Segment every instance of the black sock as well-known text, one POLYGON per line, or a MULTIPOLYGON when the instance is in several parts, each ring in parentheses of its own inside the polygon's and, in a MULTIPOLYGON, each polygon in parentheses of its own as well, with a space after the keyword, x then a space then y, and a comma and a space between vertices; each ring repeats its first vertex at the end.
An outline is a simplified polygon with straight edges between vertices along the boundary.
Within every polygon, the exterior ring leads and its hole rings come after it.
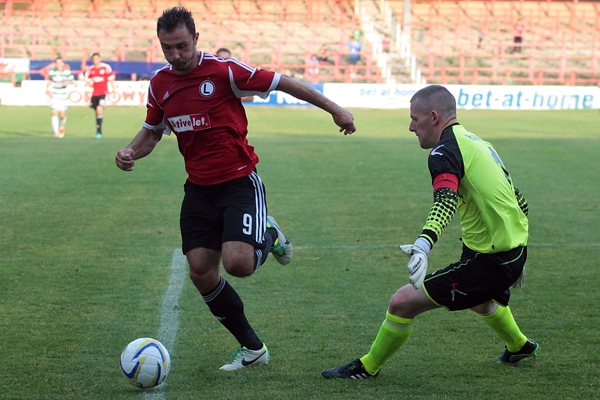
POLYGON ((96 117, 96 132, 98 133, 102 133, 102 126, 103 116, 101 115, 96 117))
POLYGON ((264 248, 260 249, 254 249, 257 257, 257 264, 255 269, 258 269, 266 260, 269 254, 271 248, 274 242, 277 238, 277 231, 272 227, 266 229, 264 248))
POLYGON ((222 276, 219 284, 211 293, 203 297, 210 310, 223 326, 225 326, 238 341, 240 345, 252 350, 258 350, 263 347, 263 343, 258 337, 245 316, 243 302, 233 287, 222 276))

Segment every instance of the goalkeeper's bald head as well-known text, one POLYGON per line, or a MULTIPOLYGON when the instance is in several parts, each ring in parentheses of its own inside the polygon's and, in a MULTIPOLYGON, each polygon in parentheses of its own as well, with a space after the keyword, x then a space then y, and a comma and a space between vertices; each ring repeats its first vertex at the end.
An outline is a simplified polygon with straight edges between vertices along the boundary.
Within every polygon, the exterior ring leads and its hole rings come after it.
POLYGON ((456 119, 456 99, 444 86, 438 85, 429 85, 429 86, 422 88, 413 95, 410 101, 412 103, 414 102, 420 112, 427 114, 431 113, 431 111, 437 111, 443 119, 456 119))

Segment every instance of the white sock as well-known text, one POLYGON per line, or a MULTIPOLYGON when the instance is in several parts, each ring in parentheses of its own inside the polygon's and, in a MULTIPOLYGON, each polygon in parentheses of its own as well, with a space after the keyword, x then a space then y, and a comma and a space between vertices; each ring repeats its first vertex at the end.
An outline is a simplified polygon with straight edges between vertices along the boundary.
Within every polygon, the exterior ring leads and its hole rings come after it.
POLYGON ((65 117, 61 119, 60 126, 60 127, 64 128, 66 125, 67 118, 65 115, 65 117))
POLYGON ((58 116, 52 116, 51 119, 52 127, 54 131, 55 134, 58 134, 59 132, 59 123, 58 116))

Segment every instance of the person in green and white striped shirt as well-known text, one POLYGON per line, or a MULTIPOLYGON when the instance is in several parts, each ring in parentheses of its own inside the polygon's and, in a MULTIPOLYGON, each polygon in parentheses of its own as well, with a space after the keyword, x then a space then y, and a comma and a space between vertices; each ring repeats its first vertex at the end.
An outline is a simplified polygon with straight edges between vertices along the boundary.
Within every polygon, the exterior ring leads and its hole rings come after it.
POLYGON ((66 118, 66 111, 68 107, 68 93, 67 86, 74 81, 74 77, 71 71, 65 65, 64 61, 60 57, 55 60, 54 68, 49 71, 49 78, 46 91, 50 93, 51 100, 50 105, 52 114, 51 121, 54 132, 54 136, 58 138, 63 138, 65 133, 66 118), (59 119, 59 113, 60 115, 60 122, 59 119))

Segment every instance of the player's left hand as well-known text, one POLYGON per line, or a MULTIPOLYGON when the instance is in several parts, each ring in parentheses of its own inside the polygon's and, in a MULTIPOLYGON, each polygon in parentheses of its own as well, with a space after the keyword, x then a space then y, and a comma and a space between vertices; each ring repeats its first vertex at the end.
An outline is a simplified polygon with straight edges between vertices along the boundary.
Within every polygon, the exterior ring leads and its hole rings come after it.
POLYGON ((407 265, 409 276, 409 280, 411 284, 415 289, 415 290, 421 287, 427 272, 428 260, 428 255, 426 251, 420 247, 412 244, 405 245, 401 245, 400 248, 405 254, 411 257, 407 265))
POLYGON ((344 135, 353 134, 356 130, 354 123, 354 118, 352 114, 348 111, 342 108, 341 108, 340 112, 333 114, 334 122, 340 127, 339 131, 344 133, 344 135))

